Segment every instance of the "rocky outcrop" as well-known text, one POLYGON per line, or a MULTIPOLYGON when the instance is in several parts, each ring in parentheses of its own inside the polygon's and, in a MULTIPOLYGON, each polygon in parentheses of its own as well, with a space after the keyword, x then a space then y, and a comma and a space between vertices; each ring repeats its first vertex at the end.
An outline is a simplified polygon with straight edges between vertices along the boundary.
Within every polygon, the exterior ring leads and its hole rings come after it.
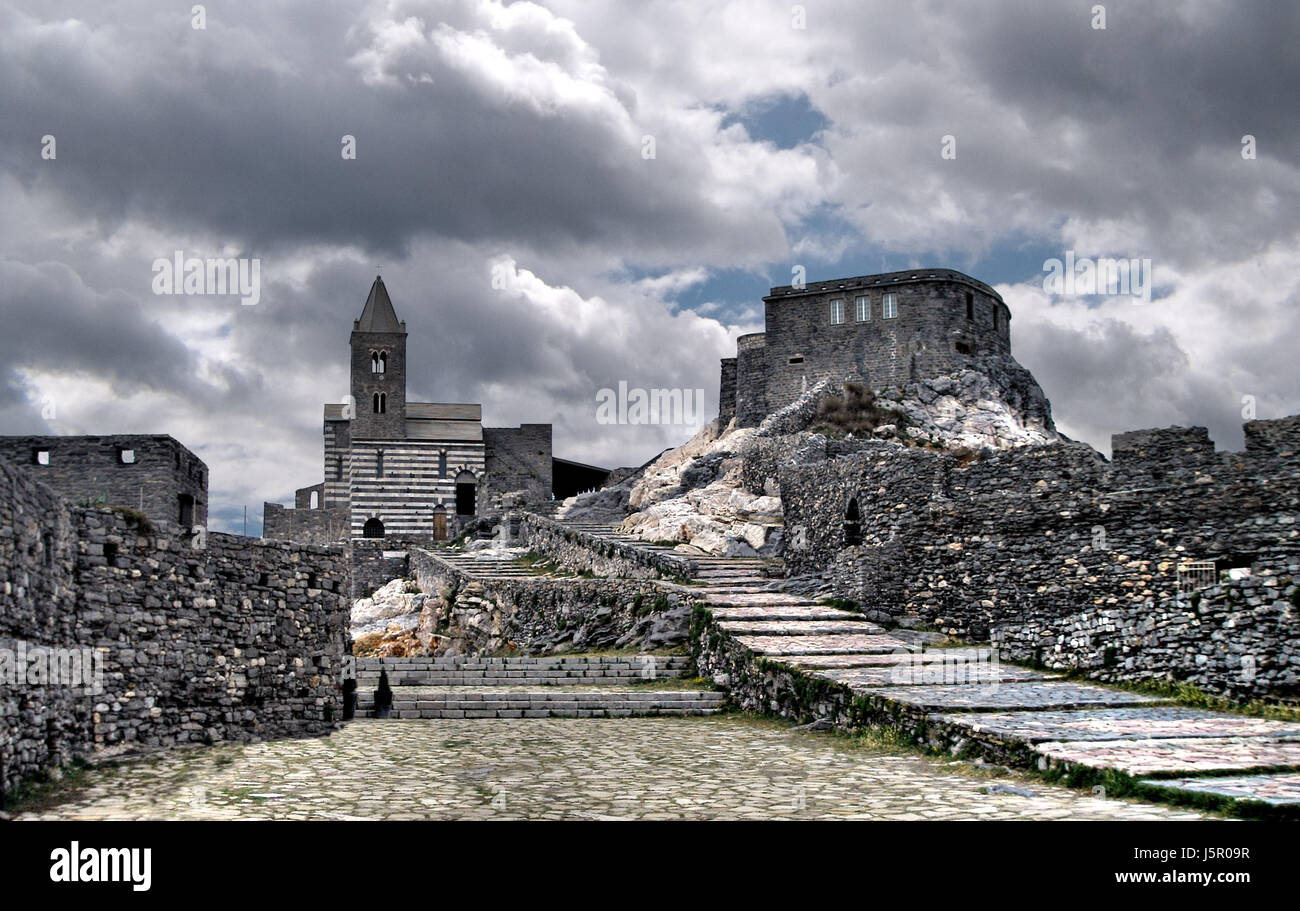
MULTIPOLYGON (((620 532, 648 541, 677 542, 707 554, 733 556, 774 556, 782 553, 786 542, 777 468, 780 463, 809 456, 822 461, 838 443, 813 430, 843 436, 827 425, 823 406, 846 390, 824 378, 794 401, 765 418, 756 429, 708 424, 683 446, 665 452, 639 472, 616 485, 566 502, 557 517, 563 520, 621 522, 620 532)), ((951 374, 864 394, 873 412, 865 434, 882 445, 898 449, 913 446, 950 450, 1004 450, 1065 440, 1055 430, 1048 401, 1032 375, 1012 359, 990 356, 951 374)))

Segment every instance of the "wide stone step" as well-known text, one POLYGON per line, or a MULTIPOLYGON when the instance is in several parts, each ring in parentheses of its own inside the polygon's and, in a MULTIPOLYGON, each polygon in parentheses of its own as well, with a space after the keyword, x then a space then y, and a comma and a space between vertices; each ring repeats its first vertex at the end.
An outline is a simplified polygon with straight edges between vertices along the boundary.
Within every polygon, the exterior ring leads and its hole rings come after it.
MULTIPOLYGON (((690 715, 713 714, 721 710, 725 701, 725 694, 709 691, 672 690, 623 692, 606 690, 577 691, 515 690, 502 692, 473 687, 395 693, 390 718, 512 718, 531 717, 625 717, 641 715, 690 715)), ((373 697, 368 695, 358 700, 358 713, 363 716, 373 711, 373 697)))
POLYGON ((831 634, 799 636, 789 635, 763 636, 737 635, 736 640, 758 654, 784 657, 820 655, 880 654, 896 652, 912 652, 916 647, 906 642, 888 635, 831 634))
POLYGON ((504 657, 473 656, 411 657, 359 657, 355 659, 357 670, 406 669, 492 667, 512 669, 547 668, 577 668, 581 669, 641 667, 649 663, 661 668, 686 668, 690 663, 689 657, 682 655, 635 654, 607 656, 572 656, 560 655, 504 657))
POLYGON ((1170 700, 1108 688, 1091 684, 1049 680, 1004 683, 993 685, 953 685, 880 687, 871 691, 872 695, 893 700, 920 710, 935 712, 951 711, 1036 710, 1115 707, 1171 704, 1170 700))
POLYGON ((722 620, 718 622, 721 628, 734 635, 777 636, 806 636, 842 634, 849 635, 871 635, 883 633, 883 628, 876 624, 860 619, 843 620, 839 619, 821 620, 795 619, 793 620, 722 620))
MULTIPOLYGON (((597 672, 554 671, 497 673, 490 670, 474 671, 441 671, 407 672, 389 675, 390 687, 475 685, 484 686, 570 686, 601 684, 625 685, 651 680, 668 680, 678 675, 674 672, 656 671, 646 672, 636 670, 597 672)), ((357 674, 358 689, 372 689, 378 686, 379 674, 357 674)))
POLYGON ((815 605, 730 606, 723 607, 710 604, 709 610, 715 618, 721 621, 798 621, 821 620, 851 620, 860 619, 860 615, 846 611, 815 605))

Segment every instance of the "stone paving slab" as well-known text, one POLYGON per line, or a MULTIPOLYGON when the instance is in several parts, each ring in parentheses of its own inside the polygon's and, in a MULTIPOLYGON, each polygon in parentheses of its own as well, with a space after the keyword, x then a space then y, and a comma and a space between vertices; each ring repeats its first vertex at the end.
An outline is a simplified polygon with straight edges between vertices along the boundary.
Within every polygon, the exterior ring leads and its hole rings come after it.
POLYGON ((722 607, 710 604, 709 610, 717 620, 862 620, 861 615, 832 608, 818 606, 784 605, 746 607, 722 607))
POLYGON ((835 635, 782 636, 739 635, 734 637, 744 646, 762 654, 773 656, 835 655, 879 652, 909 651, 914 647, 901 640, 888 635, 840 634, 835 635))
POLYGON ((1070 763, 1095 768, 1113 767, 1135 775, 1187 772, 1234 771, 1251 769, 1300 768, 1300 740, 1253 737, 1249 738, 1179 738, 1135 740, 1048 742, 1035 745, 1035 751, 1052 763, 1070 763))
POLYGON ((788 605, 798 605, 810 607, 821 607, 827 609, 833 609, 806 598, 777 592, 759 591, 751 593, 732 593, 712 594, 708 596, 708 604, 732 606, 788 605))
POLYGON ((882 687, 872 689, 872 695, 895 700, 927 711, 1000 709, 1009 710, 1061 709, 1169 703, 1169 700, 1115 690, 1095 685, 1047 680, 982 685, 922 686, 882 687))
POLYGON ((755 621, 733 620, 720 620, 718 624, 721 628, 734 635, 777 636, 803 636, 845 634, 873 635, 884 633, 883 628, 876 624, 860 619, 852 620, 763 620, 755 621))
POLYGON ((971 715, 937 715, 936 720, 965 726, 976 732, 984 732, 1029 742, 1135 740, 1181 738, 1213 738, 1258 736, 1286 739, 1300 738, 1300 724, 1178 706, 1167 707, 1117 708, 1071 711, 1012 712, 971 715))
POLYGON ((1057 675, 1011 666, 979 663, 901 662, 864 668, 823 669, 811 671, 815 676, 856 687, 939 685, 984 685, 1027 681, 1061 679, 1057 675))
POLYGON ((894 652, 879 654, 819 655, 807 655, 787 657, 780 659, 797 666, 810 669, 819 668, 848 668, 928 661, 989 661, 992 654, 991 648, 954 648, 950 649, 933 649, 916 652, 894 652))
POLYGON ((1142 783, 1178 791, 1215 795, 1229 798, 1256 801, 1273 805, 1300 805, 1300 773, 1282 773, 1284 774, 1236 776, 1203 778, 1143 779, 1142 783))
POLYGON ((1017 778, 1006 779, 1034 795, 984 793, 993 779, 969 776, 929 757, 852 746, 831 735, 790 732, 788 725, 728 716, 690 718, 453 720, 355 721, 328 737, 175 749, 152 761, 123 760, 116 768, 92 768, 79 778, 80 785, 55 794, 56 804, 18 817, 22 819, 715 819, 910 819, 914 820, 1037 819, 1190 820, 1204 818, 1201 812, 1127 800, 1101 799, 1086 792, 1017 778))

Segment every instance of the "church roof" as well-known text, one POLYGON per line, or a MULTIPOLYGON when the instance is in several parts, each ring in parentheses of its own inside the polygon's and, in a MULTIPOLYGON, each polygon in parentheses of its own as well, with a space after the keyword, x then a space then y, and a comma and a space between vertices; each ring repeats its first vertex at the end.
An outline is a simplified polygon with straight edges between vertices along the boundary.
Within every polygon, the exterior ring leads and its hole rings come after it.
POLYGON ((406 415, 408 419, 432 419, 482 421, 481 404, 461 403, 428 403, 406 402, 406 415))
POLYGON ((360 319, 354 323, 354 331, 371 332, 404 332, 404 325, 398 321, 390 298, 381 277, 377 276, 366 300, 360 319))

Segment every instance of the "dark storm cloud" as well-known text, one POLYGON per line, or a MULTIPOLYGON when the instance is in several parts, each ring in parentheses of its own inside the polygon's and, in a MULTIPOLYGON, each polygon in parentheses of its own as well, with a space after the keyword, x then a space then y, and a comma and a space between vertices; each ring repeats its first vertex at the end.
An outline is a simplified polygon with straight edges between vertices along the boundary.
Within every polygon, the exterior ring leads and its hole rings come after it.
MULTIPOLYGON (((311 16, 211 6, 208 30, 193 30, 187 16, 149 16, 124 29, 110 9, 86 9, 87 25, 38 24, 17 11, 3 13, 0 106, 7 114, 0 157, 25 183, 72 199, 109 225, 134 217, 179 230, 199 230, 238 241, 251 256, 302 243, 351 244, 401 257, 414 237, 428 234, 473 242, 484 238, 555 249, 598 243, 634 247, 646 262, 674 257, 681 245, 728 250, 747 236, 754 247, 781 241, 779 224, 697 204, 705 174, 664 135, 655 161, 644 160, 630 92, 596 80, 591 96, 552 112, 531 103, 527 72, 521 95, 499 92, 467 66, 452 65, 432 37, 442 16, 476 25, 458 2, 409 5, 428 15, 409 50, 378 58, 371 72, 354 58, 384 40, 359 14, 329 7, 311 16), (57 137, 58 162, 44 162, 35 154, 45 133, 57 137), (356 160, 341 158, 343 135, 356 137, 356 160), (305 29, 311 35, 279 45, 268 38, 305 29), (392 80, 367 84, 365 75, 392 80)), ((527 61, 548 52, 546 34, 531 42, 521 28, 500 33, 527 61)), ((566 79, 562 49, 534 76, 544 96, 547 79, 566 79)))
POLYGON ((202 386, 193 379, 194 355, 183 342, 165 330, 138 298, 119 291, 102 293, 84 285, 76 273, 63 264, 47 263, 32 266, 0 261, 0 286, 3 290, 5 331, 0 334, 0 364, 43 370, 82 373, 105 379, 123 395, 151 388, 168 388, 185 395, 202 395, 202 386))
POLYGON ((765 3, 492 3, 487 0, 207 4, 207 30, 190 28, 190 4, 32 2, 0 9, 0 306, 12 331, 0 338, 0 417, 3 433, 45 429, 38 404, 51 386, 85 393, 72 412, 102 421, 83 430, 173 432, 213 467, 213 516, 229 525, 238 508, 320 479, 320 404, 347 394, 347 336, 376 272, 382 272, 409 335, 412 399, 482 401, 489 425, 554 421, 557 454, 600 464, 635 463, 688 435, 686 427, 627 428, 594 424, 595 392, 618 384, 706 389, 715 410, 718 358, 734 352, 725 328, 695 313, 754 314, 759 299, 726 276, 766 275, 783 284, 798 261, 827 278, 908 263, 942 265, 1025 260, 1008 275, 1033 275, 1047 250, 1077 243, 1082 255, 1151 255, 1173 288, 1146 311, 1054 309, 1030 285, 1004 289, 1016 315, 1015 350, 1052 396, 1058 421, 1096 446, 1132 427, 1202 422, 1230 442, 1242 393, 1259 395, 1261 417, 1298 410, 1296 362, 1300 123, 1289 116, 1300 75, 1289 48, 1298 24, 1291 4, 1107 2, 1107 30, 1090 29, 1090 4, 825 1, 808 5, 808 30, 792 32, 787 8, 765 3), (148 264, 180 247, 192 256, 243 255, 262 260, 262 301, 254 308, 217 298, 153 298, 148 264), (506 260, 531 273, 512 291, 491 286, 491 266, 506 260), (940 161, 939 138, 955 133, 960 157, 940 161), (1240 158, 1243 133, 1257 135, 1260 160, 1240 158), (44 134, 57 136, 57 160, 39 158, 44 134), (342 135, 357 137, 357 160, 340 158, 342 135), (641 157, 644 133, 656 137, 656 158, 641 157))

